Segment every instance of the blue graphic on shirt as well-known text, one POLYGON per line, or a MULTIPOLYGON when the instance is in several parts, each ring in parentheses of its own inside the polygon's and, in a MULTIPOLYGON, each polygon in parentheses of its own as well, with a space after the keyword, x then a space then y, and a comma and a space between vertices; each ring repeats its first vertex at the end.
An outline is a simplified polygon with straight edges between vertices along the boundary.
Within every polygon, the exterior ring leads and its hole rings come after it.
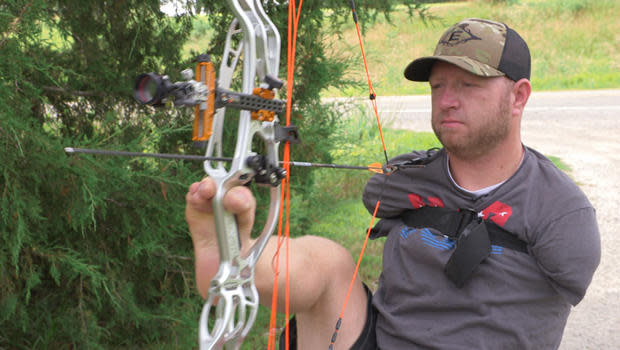
POLYGON ((499 255, 503 254, 504 250, 504 248, 500 246, 494 245, 492 245, 491 248, 491 254, 495 254, 499 255))
POLYGON ((450 250, 454 248, 456 243, 454 240, 446 236, 441 236, 433 234, 428 228, 424 228, 420 229, 408 227, 404 227, 400 234, 401 238, 406 239, 410 237, 414 233, 418 233, 423 243, 428 246, 442 250, 450 250))
POLYGON ((429 229, 426 228, 421 230, 420 237, 422 241, 425 245, 445 251, 453 249, 456 245, 456 241, 446 236, 441 236, 431 233, 429 229))
POLYGON ((404 227, 401 231, 400 235, 403 239, 407 239, 411 234, 417 232, 418 230, 414 228, 406 227, 404 227))
MULTIPOLYGON (((446 251, 453 249, 456 245, 456 241, 446 236, 438 235, 434 234, 427 228, 420 229, 408 227, 404 227, 400 233, 401 238, 407 239, 414 233, 418 233, 422 243, 430 247, 446 251)), ((491 249, 490 254, 500 255, 504 253, 504 248, 500 246, 495 245, 491 245, 491 249)))

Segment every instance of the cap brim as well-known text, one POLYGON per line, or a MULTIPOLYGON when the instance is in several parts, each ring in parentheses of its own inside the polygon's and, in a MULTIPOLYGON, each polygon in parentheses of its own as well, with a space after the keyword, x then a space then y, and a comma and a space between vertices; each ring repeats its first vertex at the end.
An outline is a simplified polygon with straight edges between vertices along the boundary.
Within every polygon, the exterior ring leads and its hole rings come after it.
POLYGON ((504 73, 486 64, 474 60, 468 57, 458 56, 429 56, 416 59, 407 66, 404 72, 406 78, 413 81, 428 81, 433 65, 436 61, 441 61, 453 64, 475 75, 486 77, 504 76, 504 73))

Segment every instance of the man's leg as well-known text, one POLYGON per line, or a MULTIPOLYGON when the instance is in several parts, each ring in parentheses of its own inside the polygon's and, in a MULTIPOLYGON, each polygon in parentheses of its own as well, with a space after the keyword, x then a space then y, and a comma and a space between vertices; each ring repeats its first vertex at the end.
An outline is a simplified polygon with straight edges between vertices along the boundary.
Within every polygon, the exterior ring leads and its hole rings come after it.
MULTIPOLYGON (((290 260, 289 264, 290 278, 290 311, 296 315, 297 323, 299 349, 327 349, 343 306, 354 269, 354 263, 348 251, 338 244, 330 240, 314 236, 304 236, 290 240, 290 260)), ((186 197, 186 217, 193 239, 196 262, 196 279, 199 290, 204 298, 208 290, 209 281, 217 272, 219 261, 212 209, 210 202, 215 192, 215 186, 209 178, 191 186, 186 197)), ((361 331, 366 318, 367 298, 366 293, 360 281, 356 279, 351 293, 336 344, 336 349, 347 349, 354 343, 361 331)), ((241 186, 230 190, 224 200, 225 208, 236 215, 244 249, 251 245, 250 233, 254 218, 255 201, 249 189, 241 186)), ((256 266, 255 281, 262 303, 270 307, 274 275, 273 257, 276 251, 276 239, 271 238, 256 266)), ((281 253, 278 298, 279 310, 283 310, 285 303, 285 257, 281 253)))
MULTIPOLYGON (((299 349, 327 349, 342 309, 354 270, 354 264, 349 252, 337 243, 321 237, 311 236, 305 236, 290 240, 290 307, 295 316, 297 324, 297 337, 299 349)), ((356 278, 347 306, 336 344, 336 349, 348 349, 355 341, 361 332, 366 317, 367 301, 366 292, 360 282, 356 278)), ((275 252, 275 239, 270 242, 257 266, 256 279, 261 299, 268 305, 271 301, 273 277, 271 258, 275 252)), ((279 286, 279 310, 284 310, 285 279, 284 275, 285 263, 281 255, 279 286)))

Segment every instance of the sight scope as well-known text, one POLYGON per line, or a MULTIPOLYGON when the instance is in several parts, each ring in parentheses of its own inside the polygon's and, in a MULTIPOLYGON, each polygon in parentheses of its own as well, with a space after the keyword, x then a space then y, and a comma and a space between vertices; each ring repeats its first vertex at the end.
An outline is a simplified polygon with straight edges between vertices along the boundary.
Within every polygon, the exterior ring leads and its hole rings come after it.
POLYGON ((134 87, 134 96, 137 101, 142 104, 158 107, 163 106, 169 98, 173 101, 175 105, 192 106, 205 101, 208 90, 204 84, 191 80, 192 70, 187 70, 190 72, 182 72, 183 76, 188 75, 188 80, 172 83, 167 75, 161 75, 153 72, 141 74, 137 77, 134 87))

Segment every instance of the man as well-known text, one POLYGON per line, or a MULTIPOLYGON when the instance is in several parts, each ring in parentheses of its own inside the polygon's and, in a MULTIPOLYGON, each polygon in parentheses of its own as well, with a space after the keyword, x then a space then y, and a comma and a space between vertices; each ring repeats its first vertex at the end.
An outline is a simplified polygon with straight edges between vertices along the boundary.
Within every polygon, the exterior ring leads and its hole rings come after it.
MULTIPOLYGON (((373 230, 374 236, 386 236, 383 269, 375 296, 371 295, 359 280, 355 282, 336 345, 343 349, 553 349, 558 347, 570 309, 582 299, 600 259, 600 242, 594 208, 574 183, 545 157, 521 143, 520 128, 522 113, 531 92, 529 50, 524 40, 506 25, 488 20, 467 19, 449 28, 440 40, 433 56, 416 59, 405 69, 405 77, 414 81, 429 81, 432 94, 432 126, 444 149, 402 155, 389 162, 398 165, 413 159, 424 168, 402 166, 389 176, 375 175, 368 183, 364 193, 364 203, 370 211, 380 199, 379 217, 384 218, 373 230)), ((319 237, 302 236, 291 241, 291 309, 296 315, 290 327, 297 345, 303 349, 327 348, 355 266, 348 252, 336 243, 319 237)), ((214 196, 214 184, 207 179, 191 186, 188 193, 186 215, 195 246, 197 283, 202 295, 206 294, 209 280, 217 270, 218 254, 209 200, 214 196)), ((249 240, 255 203, 247 188, 232 188, 227 195, 224 205, 236 214, 244 242, 249 240)), ((273 275, 271 263, 276 244, 271 241, 257 266, 256 282, 262 300, 269 301, 273 275)))

